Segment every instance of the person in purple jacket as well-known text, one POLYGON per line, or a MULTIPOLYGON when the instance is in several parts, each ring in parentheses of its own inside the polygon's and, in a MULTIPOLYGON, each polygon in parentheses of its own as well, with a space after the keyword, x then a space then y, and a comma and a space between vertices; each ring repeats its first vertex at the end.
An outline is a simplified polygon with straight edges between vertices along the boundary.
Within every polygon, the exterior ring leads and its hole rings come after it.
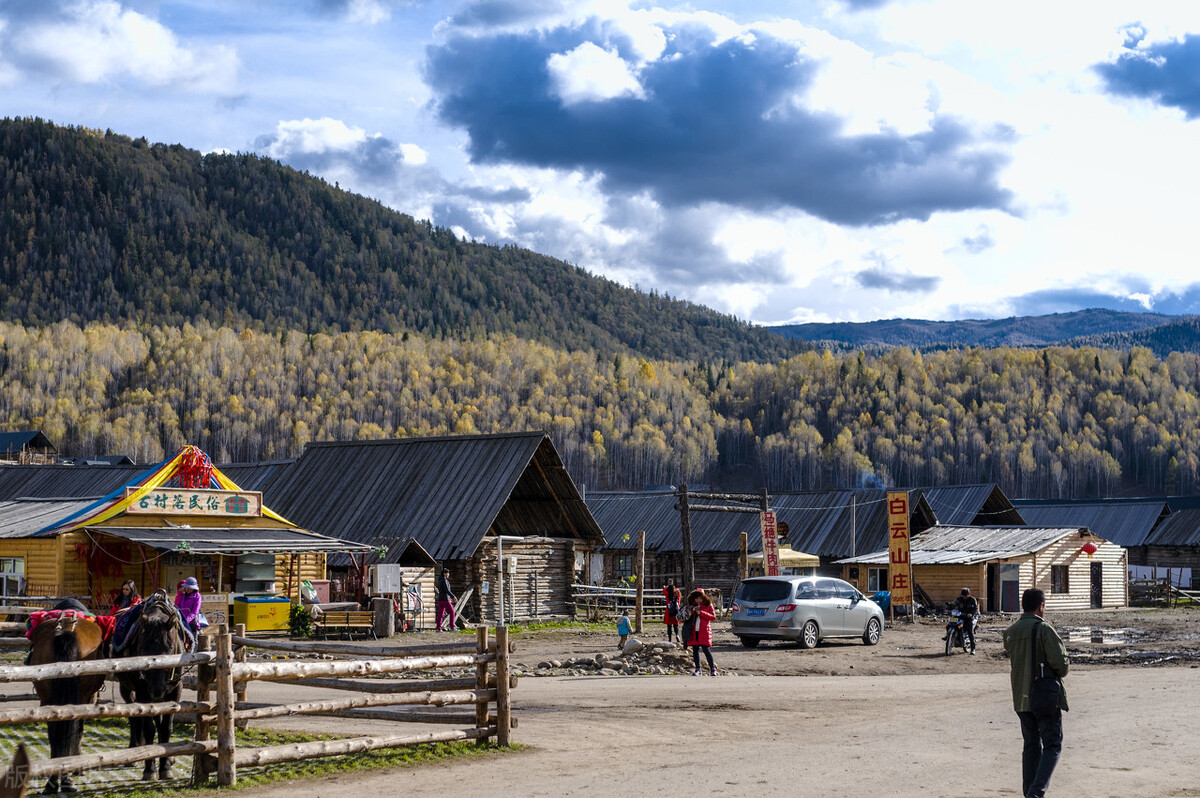
POLYGON ((194 635, 198 635, 199 631, 197 619, 201 610, 202 598, 199 592, 199 585, 196 577, 188 577, 184 582, 181 592, 176 596, 176 604, 184 621, 192 631, 194 635))

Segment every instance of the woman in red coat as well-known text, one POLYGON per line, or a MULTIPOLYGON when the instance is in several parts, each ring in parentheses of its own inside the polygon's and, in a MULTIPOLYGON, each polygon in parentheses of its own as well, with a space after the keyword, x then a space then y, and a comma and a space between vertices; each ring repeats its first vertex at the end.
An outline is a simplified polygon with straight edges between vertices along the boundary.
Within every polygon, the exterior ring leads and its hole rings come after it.
POLYGON ((688 606, 690 610, 690 616, 685 624, 686 628, 685 637, 686 644, 692 647, 694 664, 694 676, 701 675, 700 654, 702 649, 706 658, 710 674, 715 677, 717 674, 711 652, 712 638, 711 624, 715 619, 715 612, 710 599, 702 589, 697 588, 688 595, 688 606))
POLYGON ((665 608, 663 621, 666 626, 668 635, 668 641, 672 640, 672 635, 682 643, 679 627, 679 612, 682 599, 682 592, 673 584, 669 584, 662 589, 665 600, 665 608))

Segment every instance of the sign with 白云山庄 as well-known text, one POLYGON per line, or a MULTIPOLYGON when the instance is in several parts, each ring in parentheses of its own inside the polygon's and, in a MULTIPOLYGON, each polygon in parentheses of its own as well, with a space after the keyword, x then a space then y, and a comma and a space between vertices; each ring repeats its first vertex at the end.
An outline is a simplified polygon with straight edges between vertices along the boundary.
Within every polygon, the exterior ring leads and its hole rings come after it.
POLYGON ((887 495, 889 553, 888 564, 888 586, 892 605, 912 605, 912 581, 910 557, 909 499, 907 491, 890 491, 887 495))

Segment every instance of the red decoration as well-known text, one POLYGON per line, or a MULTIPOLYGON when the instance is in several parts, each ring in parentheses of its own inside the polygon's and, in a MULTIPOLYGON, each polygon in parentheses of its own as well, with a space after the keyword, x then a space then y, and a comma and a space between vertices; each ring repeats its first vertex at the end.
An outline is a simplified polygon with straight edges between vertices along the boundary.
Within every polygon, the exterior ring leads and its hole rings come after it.
POLYGON ((1090 542, 1086 542, 1081 548, 1081 551, 1085 553, 1089 558, 1098 550, 1097 546, 1090 542))
POLYGON ((197 447, 189 447, 182 456, 180 465, 176 475, 179 487, 191 489, 204 489, 210 487, 212 478, 213 468, 210 457, 197 447))

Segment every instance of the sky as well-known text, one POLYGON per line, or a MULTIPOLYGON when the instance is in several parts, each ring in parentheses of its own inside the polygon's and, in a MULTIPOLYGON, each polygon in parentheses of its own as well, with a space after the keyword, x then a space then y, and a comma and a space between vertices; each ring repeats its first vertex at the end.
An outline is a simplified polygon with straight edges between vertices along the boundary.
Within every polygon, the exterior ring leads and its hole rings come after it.
POLYGON ((697 0, 687 3, 616 0, 462 0, 0 0, 0 116, 40 118, 213 152, 251 152, 272 158, 477 241, 528 247, 621 283, 700 303, 757 323, 986 318, 1065 312, 1093 307, 1172 314, 1200 313, 1193 194, 1200 181, 1200 2, 1143 0, 970 3, 959 0, 697 0))

